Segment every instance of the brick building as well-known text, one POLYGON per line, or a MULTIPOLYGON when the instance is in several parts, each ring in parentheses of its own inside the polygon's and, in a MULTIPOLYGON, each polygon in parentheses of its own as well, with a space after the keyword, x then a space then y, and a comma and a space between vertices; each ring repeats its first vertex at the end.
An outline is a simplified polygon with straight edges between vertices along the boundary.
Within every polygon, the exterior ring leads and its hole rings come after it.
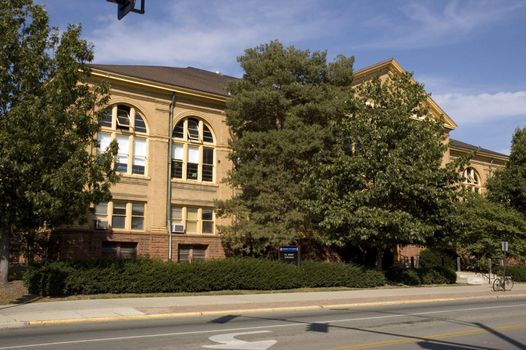
MULTIPOLYGON (((92 65, 92 82, 107 81, 111 83, 111 101, 98 136, 102 151, 113 139, 119 143, 119 152, 115 165, 121 176, 121 181, 112 188, 112 202, 99 204, 85 225, 68 226, 51 234, 55 255, 61 258, 75 258, 147 256, 178 261, 224 257, 220 237, 215 226, 228 223, 217 218, 214 211, 214 199, 228 199, 234 190, 221 182, 230 168, 228 153, 229 130, 225 123, 226 84, 234 78, 194 68, 180 68, 149 66, 107 65, 92 65)), ((485 182, 495 168, 504 165, 508 156, 480 148, 465 175, 467 185, 475 191, 483 192, 485 182)), ((387 60, 355 72, 355 85, 374 77, 385 77, 389 72, 400 73, 405 71, 395 60, 387 60)), ((449 140, 449 149, 444 155, 443 164, 478 147, 454 140, 449 140)), ((432 115, 444 115, 447 130, 455 130, 456 124, 430 97, 428 102, 432 115)), ((418 247, 407 247, 402 255, 418 254, 418 247)))

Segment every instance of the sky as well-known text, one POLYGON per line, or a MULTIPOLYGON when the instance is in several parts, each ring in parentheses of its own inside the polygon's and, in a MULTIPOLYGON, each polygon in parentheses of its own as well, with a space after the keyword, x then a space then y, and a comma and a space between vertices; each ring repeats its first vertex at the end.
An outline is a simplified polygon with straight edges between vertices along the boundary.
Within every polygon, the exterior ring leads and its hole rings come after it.
POLYGON ((355 69, 359 69, 389 58, 395 58, 406 71, 414 73, 414 78, 423 84, 432 97, 458 125, 450 137, 508 155, 514 130, 526 125, 526 0, 254 0, 145 0, 145 15, 132 13, 117 21, 117 5, 104 0, 33 0, 46 7, 52 25, 64 30, 68 24, 82 24, 84 37, 94 45, 96 63, 156 65, 180 67, 191 66, 241 78, 243 72, 236 59, 246 50, 274 40, 305 50, 326 50, 330 61, 339 54, 355 57, 355 69))

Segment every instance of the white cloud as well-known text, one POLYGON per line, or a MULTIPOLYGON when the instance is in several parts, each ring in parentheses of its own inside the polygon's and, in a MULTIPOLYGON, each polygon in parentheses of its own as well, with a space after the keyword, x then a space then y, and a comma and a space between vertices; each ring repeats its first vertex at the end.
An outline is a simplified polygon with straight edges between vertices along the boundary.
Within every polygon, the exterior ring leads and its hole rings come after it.
POLYGON ((172 2, 162 17, 145 17, 138 21, 115 21, 113 17, 100 18, 100 26, 90 34, 88 39, 95 44, 96 62, 127 64, 148 64, 178 66, 190 65, 212 70, 221 70, 228 75, 223 69, 234 70, 236 65, 235 57, 243 53, 244 48, 252 47, 277 38, 286 44, 308 38, 315 38, 337 26, 338 20, 332 21, 329 14, 324 14, 323 3, 314 0, 310 1, 289 1, 285 11, 278 1, 260 2, 256 1, 232 2, 220 1, 172 2))
POLYGON ((483 123, 502 120, 508 118, 523 116, 526 120, 526 91, 519 91, 515 92, 500 92, 492 94, 487 93, 475 94, 465 94, 459 93, 439 94, 433 95, 433 99, 458 123, 467 124, 483 123))
POLYGON ((401 13, 400 17, 380 15, 366 22, 369 27, 379 33, 376 38, 358 47, 369 48, 408 49, 426 47, 439 46, 461 40, 468 34, 480 28, 485 28, 492 23, 501 21, 513 14, 518 9, 526 6, 526 2, 517 0, 506 1, 484 0, 466 1, 450 0, 443 7, 441 1, 419 1, 402 2, 401 13))

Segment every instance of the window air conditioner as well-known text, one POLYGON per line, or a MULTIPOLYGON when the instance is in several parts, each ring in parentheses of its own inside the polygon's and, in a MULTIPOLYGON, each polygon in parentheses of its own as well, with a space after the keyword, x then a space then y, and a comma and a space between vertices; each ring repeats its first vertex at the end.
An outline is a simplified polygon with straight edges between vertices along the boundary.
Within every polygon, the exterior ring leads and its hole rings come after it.
POLYGON ((108 226, 108 221, 96 220, 95 221, 95 229, 100 230, 107 230, 109 225, 108 226))
POLYGON ((173 223, 171 229, 172 233, 184 233, 185 229, 184 225, 182 224, 177 224, 173 223))

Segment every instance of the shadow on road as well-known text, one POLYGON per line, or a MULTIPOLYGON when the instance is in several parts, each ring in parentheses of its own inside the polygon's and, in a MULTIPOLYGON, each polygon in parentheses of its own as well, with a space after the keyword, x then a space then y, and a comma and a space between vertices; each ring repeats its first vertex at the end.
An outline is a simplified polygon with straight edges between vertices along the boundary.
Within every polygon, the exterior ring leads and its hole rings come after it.
POLYGON ((465 350, 480 349, 475 347, 466 345, 467 346, 456 346, 441 344, 433 342, 429 342, 425 341, 427 342, 418 342, 417 345, 419 345, 421 349, 438 350, 465 350))
MULTIPOLYGON (((455 350, 464 350, 468 349, 475 350, 500 350, 496 348, 480 346, 422 336, 415 336, 408 334, 404 334, 357 327, 350 327, 321 322, 314 323, 285 318, 252 316, 242 315, 228 315, 209 321, 211 323, 227 323, 232 320, 242 318, 258 320, 273 321, 306 325, 305 331, 312 332, 329 333, 331 329, 349 330, 354 331, 399 338, 411 339, 423 349, 438 350, 452 349, 455 350)), ((378 314, 400 315, 401 316, 416 317, 423 321, 439 321, 451 323, 456 325, 467 326, 476 329, 480 329, 496 336, 519 349, 526 350, 526 346, 498 331, 484 324, 476 322, 467 322, 450 318, 422 315, 414 315, 410 313, 399 313, 380 311, 373 311, 378 314)), ((413 324, 418 322, 411 321, 402 323, 406 324, 413 324)))
POLYGON ((476 322, 474 324, 490 333, 507 342, 512 345, 516 346, 519 349, 526 349, 526 347, 524 344, 520 343, 512 338, 484 324, 476 322))

